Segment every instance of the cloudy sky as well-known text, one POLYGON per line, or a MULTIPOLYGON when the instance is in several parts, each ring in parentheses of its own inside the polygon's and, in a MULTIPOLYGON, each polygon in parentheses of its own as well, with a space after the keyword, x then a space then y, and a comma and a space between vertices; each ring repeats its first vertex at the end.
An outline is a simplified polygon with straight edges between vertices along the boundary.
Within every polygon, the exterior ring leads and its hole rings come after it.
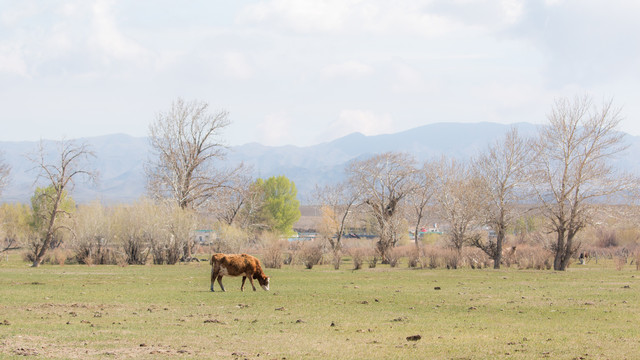
POLYGON ((543 123, 555 97, 590 94, 598 101, 612 98, 626 117, 621 130, 640 136, 640 2, 633 0, 399 0, 194 0, 186 1, 164 0, 62 0, 58 1, 0 0, 0 141, 72 138, 117 133, 145 136, 156 113, 167 110, 176 97, 202 100, 229 112, 232 122, 225 135, 230 146, 256 141, 268 145, 312 145, 357 131, 369 135, 396 132, 435 122, 522 122, 543 123))

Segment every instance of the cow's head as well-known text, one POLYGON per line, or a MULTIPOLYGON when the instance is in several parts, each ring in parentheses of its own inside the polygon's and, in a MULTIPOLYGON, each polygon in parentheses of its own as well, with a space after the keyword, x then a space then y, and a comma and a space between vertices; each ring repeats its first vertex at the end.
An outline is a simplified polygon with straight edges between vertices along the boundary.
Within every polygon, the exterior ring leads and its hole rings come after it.
POLYGON ((260 285, 265 291, 269 291, 270 279, 268 276, 262 276, 264 277, 259 277, 258 280, 260 285))

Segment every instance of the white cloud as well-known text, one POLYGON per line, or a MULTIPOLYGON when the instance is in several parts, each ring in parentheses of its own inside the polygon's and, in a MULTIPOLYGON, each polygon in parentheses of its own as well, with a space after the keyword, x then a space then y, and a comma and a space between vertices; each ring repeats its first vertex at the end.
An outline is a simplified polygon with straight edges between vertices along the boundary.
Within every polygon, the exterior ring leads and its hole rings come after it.
POLYGON ((290 135, 294 133, 291 128, 292 123, 289 117, 283 113, 274 113, 266 116, 264 120, 257 126, 256 136, 260 139, 258 142, 265 145, 280 145, 284 143, 289 144, 294 142, 290 135))
POLYGON ((228 52, 224 54, 224 63, 226 71, 226 74, 234 78, 245 80, 251 78, 253 75, 253 69, 249 62, 244 54, 237 52, 228 52))
POLYGON ((340 30, 344 25, 348 15, 350 6, 357 2, 352 0, 317 0, 311 1, 289 0, 274 0, 267 2, 260 2, 246 7, 241 15, 240 19, 244 21, 253 22, 269 22, 273 21, 284 24, 292 29, 301 32, 330 32, 340 30))
POLYGON ((16 46, 12 44, 0 44, 0 73, 5 73, 19 76, 29 78, 28 68, 22 53, 21 49, 16 46))
POLYGON ((425 85, 422 73, 418 70, 406 64, 399 63, 394 65, 394 80, 392 87, 393 92, 398 93, 402 93, 419 92, 425 89, 425 85))
POLYGON ((341 33, 358 34, 411 34, 423 36, 432 36, 450 32, 460 26, 439 15, 429 13, 424 10, 430 2, 429 0, 410 0, 399 2, 352 0, 271 0, 246 6, 238 17, 239 23, 260 24, 305 34, 310 33, 322 33, 337 34, 341 33))
POLYGON ((114 1, 110 0, 99 0, 94 3, 93 10, 93 33, 90 41, 96 45, 99 50, 108 60, 112 59, 121 60, 132 61, 140 63, 145 63, 149 56, 148 51, 136 42, 123 34, 118 27, 115 18, 112 12, 114 1))
POLYGON ((347 135, 351 133, 358 132, 367 135, 375 135, 393 132, 393 120, 389 114, 377 114, 372 111, 366 110, 342 110, 339 115, 339 118, 328 126, 327 138, 332 139, 347 135))
POLYGON ((373 67, 363 63, 355 61, 348 61, 343 63, 337 64, 332 64, 327 66, 322 69, 322 72, 325 77, 332 78, 338 78, 347 77, 352 78, 365 76, 371 74, 373 71, 373 67))

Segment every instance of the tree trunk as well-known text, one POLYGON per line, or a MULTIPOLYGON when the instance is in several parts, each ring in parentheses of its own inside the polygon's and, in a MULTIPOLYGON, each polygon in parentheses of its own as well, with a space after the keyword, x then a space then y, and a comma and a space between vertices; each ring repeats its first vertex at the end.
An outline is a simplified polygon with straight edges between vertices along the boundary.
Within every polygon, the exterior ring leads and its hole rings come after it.
POLYGON ((500 269, 500 265, 502 256, 503 242, 504 242, 505 232, 504 230, 501 226, 497 233, 496 244, 496 251, 494 255, 494 269, 500 269))
POLYGON ((563 266, 564 261, 563 261, 565 250, 565 233, 564 229, 558 229, 557 236, 557 241, 555 251, 554 266, 554 270, 559 271, 563 271, 566 269, 563 266))

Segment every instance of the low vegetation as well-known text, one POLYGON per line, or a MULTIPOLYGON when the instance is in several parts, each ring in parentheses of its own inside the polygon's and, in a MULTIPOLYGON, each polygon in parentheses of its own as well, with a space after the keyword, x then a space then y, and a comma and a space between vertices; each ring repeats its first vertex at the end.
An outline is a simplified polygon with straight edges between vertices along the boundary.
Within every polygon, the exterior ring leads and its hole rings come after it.
POLYGON ((334 270, 332 265, 316 265, 309 271, 302 265, 284 266, 280 269, 265 269, 272 279, 271 292, 240 291, 240 278, 227 279, 227 293, 209 293, 209 265, 203 262, 178 265, 118 266, 55 265, 31 269, 13 252, 0 266, 0 358, 80 359, 85 358, 110 359, 206 358, 269 359, 297 358, 326 359, 396 358, 473 359, 489 358, 560 359, 634 358, 640 346, 640 291, 640 273, 628 262, 619 269, 611 258, 573 266, 565 272, 500 269, 417 270, 407 267, 408 258, 402 258, 396 268, 385 265, 353 271, 352 258, 345 256, 342 270, 334 270))

